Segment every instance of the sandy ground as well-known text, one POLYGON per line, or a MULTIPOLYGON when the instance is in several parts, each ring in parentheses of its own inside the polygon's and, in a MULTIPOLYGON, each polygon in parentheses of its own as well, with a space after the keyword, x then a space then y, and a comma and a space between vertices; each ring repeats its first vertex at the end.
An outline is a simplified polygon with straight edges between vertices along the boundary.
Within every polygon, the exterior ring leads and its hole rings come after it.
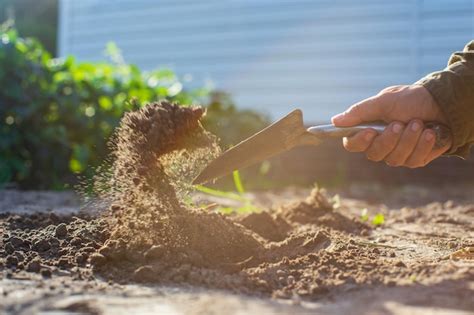
MULTIPOLYGON (((467 259, 453 260, 450 255, 461 247, 474 246, 474 196, 470 187, 448 189, 441 187, 436 188, 404 187, 389 190, 374 186, 359 185, 340 190, 330 191, 341 195, 340 210, 358 216, 364 207, 370 213, 383 212, 387 221, 383 227, 374 229, 365 237, 356 239, 357 245, 366 250, 382 255, 387 251, 395 251, 398 259, 408 266, 424 263, 437 264, 433 272, 437 274, 417 279, 406 275, 395 282, 389 281, 383 285, 357 284, 345 285, 331 293, 307 299, 296 294, 290 299, 283 299, 237 294, 227 291, 199 288, 188 285, 175 286, 127 284, 119 284, 96 277, 92 280, 73 279, 68 271, 59 271, 50 280, 39 275, 23 272, 8 275, 7 268, 0 273, 0 313, 11 314, 244 314, 474 314, 474 261, 467 259)), ((0 213, 19 213, 50 212, 60 214, 70 214, 79 211, 79 202, 72 193, 28 192, 0 191, 0 213)), ((257 203, 267 206, 305 197, 309 191, 301 189, 288 189, 283 191, 251 194, 257 203)), ((4 232, 4 227, 0 225, 0 237, 4 232)), ((209 200, 214 202, 225 203, 221 200, 209 200)))

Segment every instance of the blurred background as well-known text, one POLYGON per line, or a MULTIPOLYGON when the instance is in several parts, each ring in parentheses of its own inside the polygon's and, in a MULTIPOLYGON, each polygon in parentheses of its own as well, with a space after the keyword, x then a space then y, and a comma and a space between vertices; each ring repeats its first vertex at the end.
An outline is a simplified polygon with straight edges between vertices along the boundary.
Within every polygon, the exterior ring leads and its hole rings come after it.
POLYGON ((216 88, 230 93, 238 106, 262 110, 276 118, 286 114, 294 107, 301 107, 309 121, 324 121, 353 103, 390 85, 412 83, 428 73, 442 69, 453 51, 460 50, 473 36, 473 0, 440 1, 406 0, 402 1, 298 0, 233 0, 181 1, 129 0, 111 1, 89 0, 76 1, 62 0, 59 4, 59 22, 58 53, 60 57, 74 54, 79 60, 102 61, 104 46, 113 40, 121 50, 125 60, 147 70, 165 66, 199 86, 210 84, 216 88))
MULTIPOLYGON (((0 47, 0 127, 0 182, 24 188, 43 188, 64 189, 77 182, 77 174, 91 176, 91 169, 99 165, 108 151, 105 143, 123 112, 162 98, 188 103, 198 103, 209 107, 205 125, 222 139, 223 146, 234 144, 297 107, 303 109, 306 123, 324 122, 356 101, 368 97, 389 85, 413 83, 428 73, 444 68, 450 55, 474 38, 474 0, 407 0, 403 1, 351 0, 221 0, 183 1, 160 0, 0 0, 0 18, 3 23, 0 47)), ((249 169, 256 179, 255 187, 267 187, 274 183, 305 184, 316 180, 335 185, 355 180, 401 183, 411 182, 436 183, 441 179, 473 181, 466 175, 474 170, 473 163, 443 158, 424 170, 391 169, 384 165, 366 162, 363 156, 343 153, 339 143, 329 143, 321 148, 301 148, 272 160, 271 167, 249 169)))

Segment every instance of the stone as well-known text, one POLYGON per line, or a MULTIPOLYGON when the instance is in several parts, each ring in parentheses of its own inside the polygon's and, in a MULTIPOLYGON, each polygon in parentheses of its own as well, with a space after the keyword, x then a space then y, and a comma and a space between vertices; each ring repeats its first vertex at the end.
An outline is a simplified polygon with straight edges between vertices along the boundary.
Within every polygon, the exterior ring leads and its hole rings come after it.
POLYGON ((18 237, 14 236, 10 238, 9 243, 10 243, 14 246, 12 247, 18 248, 23 246, 24 244, 24 240, 18 237))
POLYGON ((6 259, 5 263, 7 267, 12 267, 17 266, 19 262, 17 257, 12 255, 10 255, 6 257, 6 259))
POLYGON ((94 253, 89 257, 90 263, 94 266, 99 267, 104 265, 105 264, 107 260, 105 256, 99 253, 94 253))
POLYGON ((27 264, 26 270, 30 272, 32 272, 36 273, 40 272, 41 266, 40 260, 39 259, 35 259, 33 260, 27 264))
POLYGON ((58 225, 55 230, 55 236, 59 238, 63 238, 67 236, 68 232, 67 225, 64 223, 62 223, 58 225))
POLYGON ((51 270, 49 269, 44 268, 42 269, 41 270, 41 275, 45 278, 51 278, 52 274, 51 270))
POLYGON ((33 245, 33 250, 37 251, 38 252, 44 252, 50 249, 51 247, 50 243, 46 240, 44 239, 43 239, 36 241, 33 245))

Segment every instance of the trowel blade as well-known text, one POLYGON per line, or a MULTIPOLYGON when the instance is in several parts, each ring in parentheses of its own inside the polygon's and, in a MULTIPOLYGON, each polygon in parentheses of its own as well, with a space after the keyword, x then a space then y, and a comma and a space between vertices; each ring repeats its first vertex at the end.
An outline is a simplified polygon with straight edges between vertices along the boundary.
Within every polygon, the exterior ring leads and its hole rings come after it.
POLYGON ((193 184, 200 184, 221 177, 234 171, 240 169, 250 166, 257 163, 302 144, 318 144, 319 140, 304 129, 302 114, 301 110, 297 109, 278 121, 226 151, 214 160, 194 179, 193 184))

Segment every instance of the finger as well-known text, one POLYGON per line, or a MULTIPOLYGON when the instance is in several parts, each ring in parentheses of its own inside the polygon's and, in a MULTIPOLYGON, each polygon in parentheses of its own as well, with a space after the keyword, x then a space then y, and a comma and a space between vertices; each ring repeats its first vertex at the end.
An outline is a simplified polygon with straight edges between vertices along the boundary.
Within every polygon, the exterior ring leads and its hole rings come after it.
POLYGON ((392 100, 388 95, 383 94, 379 94, 352 105, 349 109, 342 113, 332 117, 332 123, 336 126, 341 127, 345 127, 357 125, 363 122, 369 122, 379 120, 383 120, 387 111, 390 111, 390 104, 392 100))
POLYGON ((345 149, 350 152, 362 152, 366 150, 372 142, 375 137, 378 133, 374 130, 372 129, 368 129, 366 130, 360 131, 353 136, 348 138, 344 138, 343 140, 343 144, 345 149))
POLYGON ((406 161, 412 153, 416 146, 423 130, 423 123, 419 120, 412 120, 404 130, 400 138, 400 140, 394 149, 385 159, 386 163, 391 166, 399 166, 404 165, 406 161))
POLYGON ((447 151, 448 151, 452 144, 450 140, 449 144, 446 145, 440 148, 434 148, 429 154, 425 161, 425 165, 429 163, 443 154, 447 151))
POLYGON ((366 151, 367 159, 378 162, 384 159, 396 146, 400 138, 404 128, 403 124, 399 122, 393 122, 385 129, 383 133, 376 137, 372 143, 366 151))
POLYGON ((427 158, 428 158, 434 146, 435 140, 435 132, 429 129, 425 129, 419 139, 417 144, 414 150, 410 156, 405 163, 405 166, 412 168, 422 167, 426 165, 427 158))

